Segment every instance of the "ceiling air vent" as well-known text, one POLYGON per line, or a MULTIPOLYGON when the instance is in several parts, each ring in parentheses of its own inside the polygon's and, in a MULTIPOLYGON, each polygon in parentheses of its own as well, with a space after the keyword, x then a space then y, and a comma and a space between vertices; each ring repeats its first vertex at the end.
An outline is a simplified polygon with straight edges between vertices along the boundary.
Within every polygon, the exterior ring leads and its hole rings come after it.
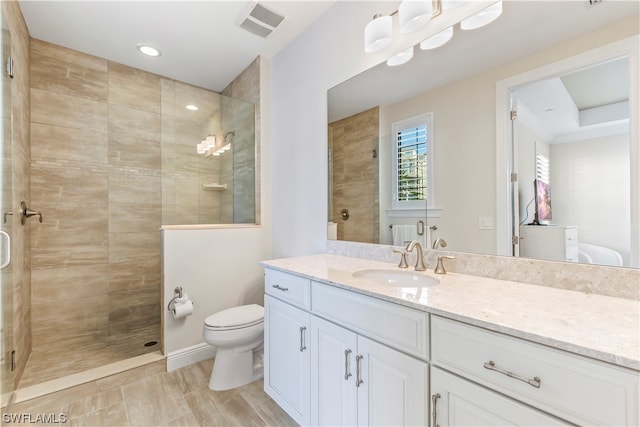
POLYGON ((256 2, 250 2, 244 10, 240 17, 238 25, 248 31, 258 36, 265 38, 271 34, 279 24, 283 21, 284 17, 256 2))

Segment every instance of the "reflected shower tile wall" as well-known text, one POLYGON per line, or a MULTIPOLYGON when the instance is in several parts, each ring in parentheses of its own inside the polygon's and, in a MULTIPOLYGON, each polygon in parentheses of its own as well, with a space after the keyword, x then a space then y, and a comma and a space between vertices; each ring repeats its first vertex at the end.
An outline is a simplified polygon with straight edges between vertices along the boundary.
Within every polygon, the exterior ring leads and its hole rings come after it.
POLYGON ((330 146, 332 154, 333 188, 331 193, 333 197, 333 204, 332 221, 338 222, 338 239, 343 240, 376 243, 379 225, 378 212, 379 199, 377 187, 370 184, 378 181, 370 178, 377 174, 377 160, 372 155, 372 150, 378 148, 379 126, 379 110, 377 107, 329 124, 330 132, 330 146), (341 210, 345 208, 349 210, 350 215, 359 221, 343 221, 341 217, 341 210), (351 131, 358 128, 357 132, 351 131))

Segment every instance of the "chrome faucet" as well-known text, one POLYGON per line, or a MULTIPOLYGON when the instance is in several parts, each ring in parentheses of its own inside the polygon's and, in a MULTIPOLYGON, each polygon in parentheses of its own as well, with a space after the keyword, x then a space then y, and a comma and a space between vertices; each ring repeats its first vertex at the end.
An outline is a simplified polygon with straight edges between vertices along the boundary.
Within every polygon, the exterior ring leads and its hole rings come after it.
POLYGON ((438 249, 439 247, 443 247, 443 248, 447 246, 447 243, 443 238, 439 237, 433 242, 432 249, 438 249))
POLYGON ((411 252, 415 246, 417 249, 417 257, 415 267, 415 271, 426 271, 426 267, 424 263, 423 254, 423 249, 421 245, 418 241, 413 240, 407 245, 406 250, 407 252, 411 252))

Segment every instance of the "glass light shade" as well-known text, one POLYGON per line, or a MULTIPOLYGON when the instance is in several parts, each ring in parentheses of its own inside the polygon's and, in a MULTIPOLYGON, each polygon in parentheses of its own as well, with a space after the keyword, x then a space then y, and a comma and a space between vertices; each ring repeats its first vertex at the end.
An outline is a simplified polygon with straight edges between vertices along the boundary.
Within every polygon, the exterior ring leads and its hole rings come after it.
POLYGON ((420 43, 420 48, 423 50, 428 50, 437 48, 445 44, 452 38, 453 34, 453 27, 450 27, 426 39, 420 43))
POLYGON ((204 142, 203 140, 203 142, 197 145, 197 153, 200 154, 205 154, 207 150, 207 148, 204 142))
POLYGON ((470 30, 479 28, 488 24, 492 22, 500 16, 502 12, 502 1, 498 1, 498 2, 486 8, 467 18, 463 19, 460 23, 461 29, 466 30, 470 30))
POLYGON ((407 33, 415 31, 421 28, 431 20, 433 11, 432 0, 404 0, 400 5, 398 11, 400 29, 400 33, 407 33))
POLYGON ((376 16, 373 20, 368 23, 364 30, 365 52, 368 53, 378 52, 388 46, 392 40, 392 20, 391 16, 376 16))
POLYGON ((204 142, 205 142, 207 148, 214 148, 216 144, 215 139, 215 137, 211 135, 207 136, 204 142))
POLYGON ((388 66, 396 66, 401 65, 409 61, 413 56, 413 50, 414 50, 413 46, 409 48, 396 54, 390 58, 386 61, 388 66))

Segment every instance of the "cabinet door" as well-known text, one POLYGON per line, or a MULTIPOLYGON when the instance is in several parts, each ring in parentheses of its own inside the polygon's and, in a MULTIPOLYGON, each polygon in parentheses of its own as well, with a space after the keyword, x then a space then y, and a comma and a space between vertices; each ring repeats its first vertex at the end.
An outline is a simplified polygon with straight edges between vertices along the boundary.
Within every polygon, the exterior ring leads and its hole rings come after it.
POLYGON ((310 317, 308 313, 269 296, 265 294, 265 349, 264 356, 265 360, 264 387, 266 392, 297 422, 302 425, 309 425, 310 403, 310 351, 308 347, 309 339, 310 317))
POLYGON ((471 382, 432 366, 431 371, 431 426, 544 426, 565 425, 569 424, 551 416, 471 382))
POLYGON ((427 425, 427 396, 428 373, 426 363, 358 335, 358 353, 356 363, 356 381, 358 385, 358 425, 398 426, 427 425))
POLYGON ((311 364, 312 368, 311 385, 311 425, 326 426, 353 426, 357 424, 357 390, 355 380, 355 362, 357 339, 357 334, 315 316, 311 316, 311 364))

